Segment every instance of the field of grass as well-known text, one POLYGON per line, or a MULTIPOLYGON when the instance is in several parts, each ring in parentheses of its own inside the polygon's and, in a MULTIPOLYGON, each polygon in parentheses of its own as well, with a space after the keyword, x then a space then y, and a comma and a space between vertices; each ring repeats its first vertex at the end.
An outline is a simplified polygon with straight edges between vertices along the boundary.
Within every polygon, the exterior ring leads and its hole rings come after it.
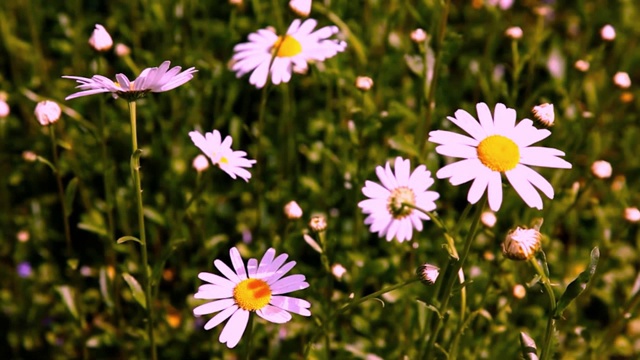
POLYGON ((295 14, 287 0, 148 0, 80 1, 0 0, 0 355, 7 359, 631 359, 640 357, 640 181, 640 26, 640 4, 632 0, 361 0, 314 0, 310 14, 295 14), (65 99, 85 89, 68 76, 90 78, 96 74, 106 77, 94 94, 65 99), (233 144, 199 140, 196 134, 217 132, 233 144), (89 43, 98 23, 113 41, 99 36, 89 43), (181 68, 161 78, 164 61, 181 68))

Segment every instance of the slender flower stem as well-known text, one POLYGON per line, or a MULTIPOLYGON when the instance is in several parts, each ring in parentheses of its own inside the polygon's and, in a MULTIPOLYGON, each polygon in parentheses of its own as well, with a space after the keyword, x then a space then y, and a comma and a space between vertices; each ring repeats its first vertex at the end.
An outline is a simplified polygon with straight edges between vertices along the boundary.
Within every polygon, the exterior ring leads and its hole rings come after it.
MULTIPOLYGON (((256 193, 256 229, 259 230, 261 226, 261 196, 263 192, 263 177, 262 179, 263 168, 267 163, 261 159, 262 153, 263 136, 267 98, 268 98, 268 92, 269 82, 267 81, 261 92, 261 99, 259 109, 257 135, 256 133, 257 141, 257 148, 255 158, 257 162, 256 171, 255 187, 256 193)), ((273 55, 271 60, 273 62, 273 55)))
POLYGON ((553 340, 552 338, 555 331, 555 323, 554 312, 557 304, 553 290, 549 279, 537 260, 535 256, 528 261, 533 266, 541 280, 549 299, 549 309, 548 318, 544 340, 541 353, 540 360, 545 360, 550 358, 551 354, 551 347, 553 340))
POLYGON ((436 318, 425 352, 421 352, 420 358, 433 358, 432 351, 440 331, 443 324, 443 318, 448 310, 449 302, 454 284, 458 275, 464 264, 469 253, 480 219, 483 210, 487 201, 487 197, 485 195, 477 208, 473 219, 471 227, 468 233, 459 259, 451 257, 444 276, 442 278, 444 286, 439 294, 439 300, 440 306, 438 310, 439 314, 436 318))
POLYGON ((247 331, 248 343, 246 349, 246 354, 245 358, 246 360, 250 360, 251 358, 251 354, 253 339, 253 325, 254 321, 255 313, 250 313, 247 327, 247 331))
MULTIPOLYGON (((357 300, 351 302, 345 305, 333 313, 330 320, 334 320, 338 316, 349 311, 355 307, 371 299, 376 298, 384 294, 401 288, 408 285, 418 282, 420 280, 417 278, 413 278, 411 279, 388 287, 363 297, 357 300)), ((313 344, 316 340, 320 333, 319 331, 323 329, 322 327, 318 327, 315 333, 310 340, 306 346, 303 357, 308 360, 310 350, 313 344)))
POLYGON ((152 295, 151 294, 151 281, 148 269, 148 257, 144 217, 144 209, 143 204, 139 161, 141 151, 138 147, 137 138, 136 115, 136 105, 135 101, 129 101, 129 105, 131 126, 132 146, 133 151, 131 164, 132 168, 132 174, 135 185, 137 203, 141 250, 143 279, 144 283, 144 291, 147 314, 147 328, 151 351, 151 360, 157 360, 157 355, 153 327, 152 295))
POLYGON ((59 200, 61 204, 66 244, 67 257, 71 260, 72 254, 72 246, 71 241, 70 226, 68 221, 67 212, 64 193, 64 189, 62 184, 62 180, 60 174, 59 158, 57 148, 57 144, 54 126, 48 125, 51 139, 52 147, 53 158, 55 170, 54 172, 55 174, 58 192, 59 200))

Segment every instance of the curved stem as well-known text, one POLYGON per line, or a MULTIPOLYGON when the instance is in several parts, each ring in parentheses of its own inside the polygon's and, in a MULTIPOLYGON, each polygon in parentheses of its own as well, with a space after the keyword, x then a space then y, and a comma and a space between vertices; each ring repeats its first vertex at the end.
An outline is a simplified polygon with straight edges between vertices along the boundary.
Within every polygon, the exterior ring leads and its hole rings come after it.
POLYGON ((547 324, 545 334, 540 360, 547 360, 551 355, 552 336, 555 330, 555 324, 554 313, 556 306, 556 299, 549 279, 535 257, 532 257, 529 261, 536 271, 541 280, 549 299, 549 310, 547 324))
POLYGON ((71 241, 70 226, 68 220, 64 194, 64 189, 62 184, 62 180, 60 175, 59 158, 57 148, 57 143, 56 138, 55 131, 53 126, 49 125, 49 130, 52 144, 52 148, 54 167, 54 172, 56 179, 59 200, 61 204, 66 244, 67 257, 71 260, 72 254, 72 246, 71 241))
POLYGON ((133 149, 131 167, 132 165, 132 174, 135 186, 138 215, 138 220, 140 235, 139 239, 141 246, 142 267, 144 286, 144 291, 147 314, 147 329, 151 350, 151 360, 157 360, 157 355, 153 327, 153 318, 151 288, 151 281, 148 266, 148 256, 146 236, 144 220, 144 209, 143 204, 139 161, 141 151, 138 147, 137 138, 136 115, 136 104, 134 100, 129 103, 132 143, 133 149))

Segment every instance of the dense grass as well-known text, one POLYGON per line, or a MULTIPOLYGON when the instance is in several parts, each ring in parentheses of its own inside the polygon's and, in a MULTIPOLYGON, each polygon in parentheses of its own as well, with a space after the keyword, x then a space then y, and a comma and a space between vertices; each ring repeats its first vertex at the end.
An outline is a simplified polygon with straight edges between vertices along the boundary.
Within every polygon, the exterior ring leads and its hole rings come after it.
MULTIPOLYGON (((348 50, 322 63, 310 65, 308 75, 294 74, 291 82, 259 90, 229 70, 234 44, 246 41, 248 34, 271 25, 281 34, 295 17, 284 0, 246 1, 239 8, 224 1, 67 1, 7 0, 0 2, 0 88, 12 112, 0 121, 0 346, 4 358, 149 359, 145 313, 121 275, 129 274, 144 284, 139 247, 135 242, 115 243, 120 236, 139 236, 135 191, 130 169, 131 139, 127 102, 104 94, 64 101, 76 84, 60 77, 126 74, 131 78, 163 61, 199 69, 193 80, 170 92, 152 94, 136 102, 147 241, 152 272, 154 327, 159 359, 236 359, 286 359, 325 359, 416 359, 434 338, 433 357, 442 358, 454 348, 458 358, 519 358, 521 330, 543 346, 549 311, 548 294, 530 263, 503 258, 500 245, 509 230, 542 219, 542 245, 556 299, 588 265, 591 248, 600 248, 598 268, 582 293, 555 322, 554 358, 636 358, 640 353, 638 223, 625 220, 625 208, 638 206, 640 189, 638 73, 640 31, 636 24, 640 8, 634 1, 518 1, 507 11, 478 1, 315 1, 311 15, 322 26, 336 24, 348 50), (377 181, 374 168, 400 155, 435 172, 452 160, 436 153, 426 133, 438 129, 458 131, 446 118, 462 108, 474 115, 477 102, 500 103, 517 110, 518 120, 532 117, 532 106, 550 102, 556 107, 552 135, 538 145, 564 150, 572 170, 537 169, 556 189, 553 201, 544 197, 543 210, 530 209, 507 182, 495 227, 480 224, 463 268, 467 281, 440 295, 441 284, 429 286, 416 282, 342 310, 343 306, 375 292, 416 278, 415 269, 426 262, 439 266, 444 274, 450 259, 442 229, 429 220, 410 242, 387 241, 369 232, 359 207, 365 180, 377 181), (223 324, 207 332, 202 328, 208 317, 193 316, 199 271, 216 272, 214 258, 229 264, 229 248, 237 246, 245 259, 259 257, 271 246, 298 263, 291 273, 304 274, 311 287, 291 295, 311 301, 311 317, 294 316, 288 324, 273 324, 256 317, 251 341, 247 332, 235 350, 217 342, 223 324), (214 166, 198 174, 190 163, 199 152, 186 134, 195 129, 233 136, 233 147, 258 160, 249 182, 234 180, 214 166), (70 204, 70 249, 67 245, 55 174, 45 161, 54 161, 49 127, 41 127, 33 113, 37 100, 53 99, 63 107, 63 118, 52 126, 59 155, 58 171, 64 188, 78 184, 70 204), (96 22, 104 25, 116 42, 130 46, 131 56, 95 52, 87 43, 96 22), (440 335, 433 337, 434 311, 451 294, 440 335), (592 162, 603 159, 612 164, 613 176, 602 180, 591 173, 592 162), (326 217, 328 227, 321 240, 306 224, 315 213, 326 217), (287 220, 282 207, 294 199, 305 212, 300 220, 287 220), (615 72, 629 72, 633 85, 624 90, 612 82, 615 72), (366 93, 355 88, 356 76, 371 76, 375 85, 366 93), (428 43, 416 44, 409 34, 422 27, 431 37, 428 43), (603 41, 599 30, 608 23, 616 27, 616 40, 603 41), (520 26, 525 34, 517 42, 505 36, 506 28, 520 26), (302 237, 311 234, 324 250, 320 255, 302 237), (347 274, 337 279, 329 270, 335 263, 344 266, 347 274), (574 68, 575 61, 589 61, 587 72, 574 68), (527 288, 524 296, 513 295, 516 284, 527 288), (25 161, 24 152, 36 153, 40 160, 25 161), (436 75, 425 80, 425 58, 427 65, 436 75)), ((479 202, 464 218, 469 184, 456 186, 438 178, 431 190, 440 192, 436 212, 461 252, 479 202)))

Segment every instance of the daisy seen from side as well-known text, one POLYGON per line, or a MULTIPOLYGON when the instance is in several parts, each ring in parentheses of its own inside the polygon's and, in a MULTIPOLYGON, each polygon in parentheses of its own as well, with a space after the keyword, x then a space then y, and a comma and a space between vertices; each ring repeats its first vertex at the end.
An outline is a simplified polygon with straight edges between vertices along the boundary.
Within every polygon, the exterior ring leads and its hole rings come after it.
POLYGON ((411 240, 414 228, 418 231, 422 231, 423 227, 422 221, 431 219, 426 214, 412 207, 416 207, 426 211, 433 211, 436 207, 435 201, 440 197, 436 191, 426 191, 435 182, 425 165, 420 165, 411 173, 410 160, 397 157, 394 163, 394 171, 388 161, 384 167, 380 166, 376 167, 376 172, 381 184, 367 180, 361 192, 369 198, 362 201, 357 204, 367 216, 364 223, 370 226, 370 232, 377 232, 380 237, 385 236, 387 241, 391 241, 395 237, 400 242, 411 240))
POLYGON ((254 258, 248 260, 246 268, 238 249, 234 247, 230 251, 232 269, 219 259, 214 261, 214 265, 224 277, 212 273, 204 272, 199 273, 198 277, 208 283, 200 286, 194 297, 198 299, 214 300, 194 308, 193 313, 197 316, 218 313, 204 325, 205 330, 210 330, 229 318, 220 335, 219 341, 232 348, 238 344, 245 330, 252 312, 269 322, 281 324, 290 321, 293 313, 304 316, 310 316, 310 304, 307 300, 281 295, 304 289, 309 286, 304 275, 298 274, 283 276, 295 266, 295 261, 286 262, 288 254, 281 254, 276 257, 276 251, 271 248, 267 250, 260 261, 254 258))
POLYGON ((234 49, 232 70, 240 77, 248 73, 252 72, 248 82, 258 88, 264 87, 270 77, 274 85, 290 81, 293 69, 305 69, 309 61, 323 61, 346 49, 346 42, 329 38, 338 33, 338 26, 326 26, 314 31, 317 24, 316 19, 307 19, 303 22, 299 19, 294 19, 284 36, 279 36, 269 29, 262 29, 248 35, 249 42, 237 44, 234 49))
POLYGON ((547 129, 538 129, 533 126, 533 121, 525 118, 516 124, 516 111, 500 103, 496 105, 493 115, 486 103, 478 103, 476 106, 479 122, 465 110, 457 110, 454 117, 447 118, 469 134, 468 136, 449 131, 438 130, 429 132, 429 141, 438 145, 435 151, 441 155, 465 159, 445 166, 436 172, 436 177, 443 179, 448 178, 451 184, 455 186, 474 180, 466 197, 470 203, 476 204, 487 190, 490 209, 498 212, 503 199, 502 184, 502 174, 504 174, 512 186, 529 207, 542 209, 543 205, 542 199, 536 188, 552 200, 554 196, 554 189, 548 181, 529 166, 570 169, 572 165, 560 157, 566 154, 554 148, 530 146, 548 137, 552 133, 547 129))
POLYGON ((247 153, 243 151, 235 151, 230 148, 233 140, 231 136, 226 136, 223 141, 219 130, 213 130, 213 132, 207 132, 204 135, 197 131, 190 131, 189 135, 194 144, 211 160, 212 164, 217 166, 235 180, 238 176, 247 182, 251 177, 251 173, 246 169, 252 167, 257 161, 246 158, 247 153))
POLYGON ((143 97, 150 92, 158 93, 168 91, 178 87, 184 84, 193 78, 194 74, 197 70, 193 67, 186 70, 182 71, 180 66, 175 66, 170 69, 170 61, 164 61, 159 67, 145 68, 135 80, 131 81, 123 74, 117 74, 114 81, 102 75, 95 75, 90 78, 75 76, 62 76, 63 78, 75 80, 79 85, 75 88, 82 90, 66 97, 65 100, 102 93, 111 93, 114 98, 121 97, 128 101, 134 101, 143 97))

